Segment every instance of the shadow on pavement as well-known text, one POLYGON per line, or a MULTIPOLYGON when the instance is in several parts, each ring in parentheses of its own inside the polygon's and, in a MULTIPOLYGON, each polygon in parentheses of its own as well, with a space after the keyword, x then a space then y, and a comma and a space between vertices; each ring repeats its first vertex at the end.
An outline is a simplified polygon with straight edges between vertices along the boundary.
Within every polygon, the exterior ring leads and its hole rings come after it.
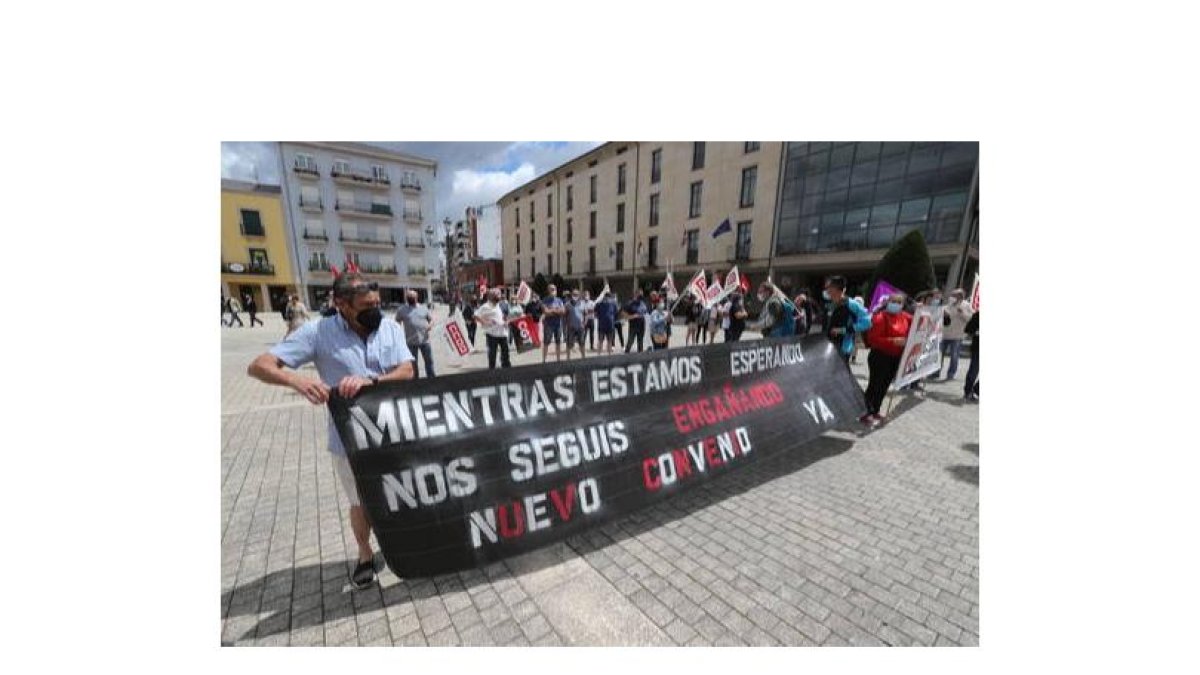
POLYGON ((956 465, 951 466, 946 469, 953 477, 960 481, 969 483, 978 487, 979 481, 979 467, 976 465, 956 465))
MULTIPOLYGON (((350 560, 285 569, 239 586, 222 594, 222 619, 250 615, 265 616, 235 640, 260 638, 319 625, 385 606, 424 599, 454 590, 470 589, 498 578, 528 574, 606 547, 688 516, 694 512, 805 468, 818 461, 844 453, 854 445, 852 440, 823 436, 781 455, 710 481, 664 501, 569 537, 560 543, 507 559, 523 558, 519 573, 511 572, 503 559, 474 569, 429 577, 403 578, 382 588, 377 584, 361 591, 349 591, 347 581, 354 562, 350 560), (547 554, 546 549, 557 549, 558 555, 547 554)), ((393 576, 389 571, 382 580, 386 584, 393 576)))

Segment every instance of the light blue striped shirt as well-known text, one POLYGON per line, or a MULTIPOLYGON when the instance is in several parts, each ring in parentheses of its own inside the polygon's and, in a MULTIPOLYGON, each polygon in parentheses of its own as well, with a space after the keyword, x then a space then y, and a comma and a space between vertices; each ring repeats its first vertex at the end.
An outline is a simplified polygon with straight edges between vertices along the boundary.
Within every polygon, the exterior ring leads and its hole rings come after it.
MULTIPOLYGON (((403 326, 386 317, 378 329, 369 335, 365 342, 349 325, 341 315, 337 314, 317 321, 309 321, 268 351, 289 367, 296 368, 310 362, 315 363, 320 379, 333 389, 345 377, 351 375, 365 377, 384 375, 413 357, 406 344, 403 326)), ((331 416, 328 420, 328 450, 336 455, 346 455, 331 416)))

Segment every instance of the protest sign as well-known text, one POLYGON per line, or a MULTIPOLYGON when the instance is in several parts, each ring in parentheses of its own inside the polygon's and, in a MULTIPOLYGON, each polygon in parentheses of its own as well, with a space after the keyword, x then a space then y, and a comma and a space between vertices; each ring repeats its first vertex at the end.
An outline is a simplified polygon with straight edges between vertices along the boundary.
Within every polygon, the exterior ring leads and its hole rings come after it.
POLYGON ((908 337, 903 351, 899 370, 892 384, 892 389, 898 389, 910 383, 939 371, 941 362, 941 344, 943 321, 942 317, 944 309, 940 307, 918 306, 914 312, 908 337))
POLYGON ((979 276, 976 272, 971 293, 970 305, 973 311, 979 311, 979 276))
POLYGON ((515 328, 516 346, 518 353, 523 353, 531 349, 541 347, 539 323, 529 316, 522 316, 511 323, 515 328))
POLYGON ((429 575, 470 567, 552 543, 747 466, 787 452, 829 430, 850 427, 865 410, 861 392, 841 358, 823 336, 684 348, 376 385, 363 390, 354 400, 333 396, 328 404, 347 451, 360 496, 388 566, 399 576, 429 575))
POLYGON ((448 319, 445 323, 438 327, 438 331, 442 338, 446 343, 451 355, 457 357, 459 362, 472 351, 470 344, 466 338, 465 331, 460 323, 457 319, 448 319))

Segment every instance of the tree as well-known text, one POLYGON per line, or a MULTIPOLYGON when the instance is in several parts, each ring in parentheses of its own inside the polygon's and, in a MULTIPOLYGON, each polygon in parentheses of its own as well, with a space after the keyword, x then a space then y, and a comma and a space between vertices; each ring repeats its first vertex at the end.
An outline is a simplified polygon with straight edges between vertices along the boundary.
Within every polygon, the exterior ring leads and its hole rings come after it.
POLYGON ((570 286, 568 283, 559 273, 555 273, 551 279, 551 283, 553 283, 560 293, 561 293, 570 286))
MULTIPOLYGON (((911 296, 923 291, 937 287, 936 276, 922 232, 918 229, 909 232, 894 243, 877 265, 871 279, 869 290, 873 290, 879 280, 884 280, 911 296)), ((869 299, 870 295, 863 295, 869 299)))
POLYGON ((546 295, 548 288, 548 283, 544 275, 539 272, 535 276, 531 284, 530 283, 531 289, 541 297, 546 295))

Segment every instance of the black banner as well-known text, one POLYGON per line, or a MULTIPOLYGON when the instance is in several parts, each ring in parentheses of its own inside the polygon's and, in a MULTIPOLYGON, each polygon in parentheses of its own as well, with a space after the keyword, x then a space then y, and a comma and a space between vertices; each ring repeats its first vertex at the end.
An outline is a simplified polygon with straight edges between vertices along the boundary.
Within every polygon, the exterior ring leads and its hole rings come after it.
POLYGON ((361 497, 389 567, 400 576, 421 576, 461 569, 537 548, 809 441, 832 428, 846 428, 865 412, 861 391, 831 343, 821 335, 666 350, 464 374, 369 387, 351 401, 334 395, 329 405, 347 451, 361 497))

